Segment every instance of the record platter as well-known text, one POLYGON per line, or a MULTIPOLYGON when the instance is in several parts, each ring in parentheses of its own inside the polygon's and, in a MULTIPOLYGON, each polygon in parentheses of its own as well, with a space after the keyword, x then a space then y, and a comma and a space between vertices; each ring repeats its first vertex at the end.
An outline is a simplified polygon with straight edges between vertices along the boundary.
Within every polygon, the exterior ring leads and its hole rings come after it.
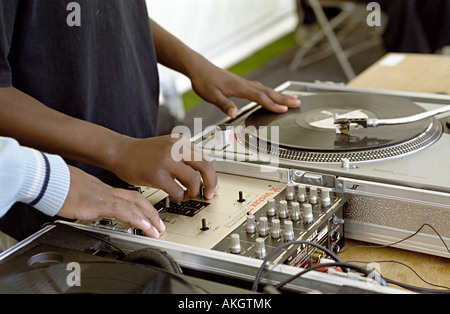
POLYGON ((262 108, 255 110, 245 119, 243 132, 236 134, 238 140, 246 144, 250 149, 263 154, 272 154, 279 158, 310 162, 341 162, 345 157, 350 161, 367 161, 393 157, 409 153, 425 147, 431 144, 439 138, 442 132, 442 127, 439 122, 431 118, 411 123, 391 126, 382 126, 375 128, 365 128, 361 127, 344 133, 338 132, 334 120, 335 115, 343 116, 364 117, 369 119, 378 118, 397 118, 412 115, 423 112, 422 108, 409 101, 386 96, 374 95, 362 95, 347 93, 330 93, 319 95, 310 95, 302 97, 302 104, 300 108, 290 109, 287 113, 281 114, 272 113, 262 108), (275 128, 279 134, 276 138, 280 140, 276 144, 269 141, 273 136, 270 131, 275 128), (258 132, 262 127, 267 127, 267 132, 258 132), (278 149, 271 150, 271 146, 278 149))

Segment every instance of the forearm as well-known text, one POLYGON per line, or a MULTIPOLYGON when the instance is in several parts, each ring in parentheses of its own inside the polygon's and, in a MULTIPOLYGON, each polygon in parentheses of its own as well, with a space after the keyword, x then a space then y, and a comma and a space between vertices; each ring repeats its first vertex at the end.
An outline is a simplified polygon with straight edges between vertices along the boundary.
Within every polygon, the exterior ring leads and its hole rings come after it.
POLYGON ((65 115, 48 107, 31 97, 12 87, 0 88, 0 135, 12 137, 18 140, 21 144, 54 154, 58 154, 65 158, 90 164, 110 170, 114 168, 114 157, 119 146, 117 143, 121 140, 121 135, 100 126, 65 115))
POLYGON ((157 23, 151 19, 150 20, 155 48, 158 62, 189 77, 191 77, 200 66, 212 65, 208 60, 201 55, 190 48, 177 38, 163 28, 157 23))

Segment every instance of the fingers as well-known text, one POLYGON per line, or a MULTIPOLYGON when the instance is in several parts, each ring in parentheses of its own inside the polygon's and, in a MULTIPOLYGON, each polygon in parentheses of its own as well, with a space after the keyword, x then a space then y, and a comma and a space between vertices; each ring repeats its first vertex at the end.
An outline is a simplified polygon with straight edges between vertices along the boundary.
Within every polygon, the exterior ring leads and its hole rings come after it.
MULTIPOLYGON (((199 184, 204 187, 203 195, 207 199, 212 199, 215 193, 217 193, 218 187, 217 175, 212 163, 208 161, 207 156, 205 156, 202 150, 194 144, 195 143, 190 142, 190 146, 193 153, 192 155, 194 158, 184 162, 192 169, 196 171, 196 174, 191 174, 196 177, 194 179, 194 183, 199 184), (201 159, 197 158, 196 160, 194 156, 201 156, 201 159)), ((197 184, 193 188, 197 189, 197 184)), ((197 192, 201 190, 192 190, 197 192)))
POLYGON ((282 94, 258 82, 254 81, 248 83, 247 92, 250 96, 252 101, 256 102, 265 108, 272 111, 277 113, 281 113, 285 112, 290 108, 297 108, 301 103, 297 96, 298 95, 288 95, 282 94))
POLYGON ((114 197, 104 204, 104 209, 101 215, 116 218, 137 228, 142 230, 147 236, 154 238, 159 238, 161 232, 165 231, 165 226, 158 213, 154 207, 139 192, 123 190, 124 189, 113 189, 114 197))
POLYGON ((188 139, 180 135, 173 134, 171 143, 170 156, 166 156, 165 167, 161 167, 154 173, 157 185, 156 187, 160 188, 169 194, 170 200, 177 203, 190 199, 198 197, 202 188, 204 188, 203 193, 206 199, 211 199, 217 190, 217 178, 215 170, 212 164, 204 154, 202 149, 198 147, 188 139))
POLYGON ((218 90, 215 96, 215 104, 225 113, 232 118, 237 117, 238 110, 234 103, 229 99, 227 97, 235 96, 253 101, 259 104, 263 107, 275 113, 284 113, 290 108, 297 108, 301 103, 297 95, 285 95, 265 86, 259 82, 253 81, 249 81, 239 78, 237 82, 239 83, 223 90, 218 90))
POLYGON ((178 196, 174 198, 179 202, 185 200, 194 198, 199 196, 201 188, 204 188, 203 195, 204 193, 205 198, 210 199, 214 196, 214 193, 217 189, 217 176, 214 168, 211 162, 208 161, 202 150, 186 138, 182 137, 179 141, 183 141, 183 155, 184 157, 180 163, 174 165, 173 172, 173 177, 179 181, 185 188, 183 198, 180 200, 180 190, 177 191, 178 196))
POLYGON ((95 219, 99 217, 107 217, 116 218, 144 231, 149 237, 159 238, 160 233, 165 230, 164 224, 161 220, 157 211, 139 192, 126 190, 112 187, 104 183, 95 177, 82 171, 76 167, 69 166, 70 176, 70 189, 65 201, 58 213, 59 216, 71 219, 82 220, 88 220, 95 219))
POLYGON ((215 102, 216 106, 220 108, 222 111, 230 117, 234 119, 236 117, 238 113, 238 109, 234 103, 234 102, 229 99, 223 95, 220 91, 216 91, 216 98, 215 102))

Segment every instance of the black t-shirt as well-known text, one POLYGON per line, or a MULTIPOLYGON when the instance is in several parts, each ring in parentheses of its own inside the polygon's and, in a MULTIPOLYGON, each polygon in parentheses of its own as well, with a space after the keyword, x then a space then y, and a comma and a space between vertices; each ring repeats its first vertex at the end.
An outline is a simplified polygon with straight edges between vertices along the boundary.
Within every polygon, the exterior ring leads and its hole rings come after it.
MULTIPOLYGON (((144 0, 83 0, 75 1, 23 0, 0 0, 0 87, 12 86, 30 95, 50 107, 71 116, 101 125, 120 133, 139 138, 155 136, 158 105, 159 82, 155 54, 146 5, 144 0), (72 2, 78 5, 77 9, 67 5, 72 2), (69 26, 80 21, 80 26, 69 26)), ((105 181, 115 181, 110 175, 92 167, 80 166, 105 181)), ((107 182, 114 185, 119 183, 107 182)))
MULTIPOLYGON (((0 0, 0 87, 12 86, 28 94, 50 107, 68 115, 98 124, 125 135, 140 138, 155 136, 158 105, 159 83, 156 59, 145 0, 0 0)), ((49 218, 37 217, 38 211, 22 209, 24 204, 16 204, 20 209, 11 209, 0 222, 0 228, 19 239, 40 228, 42 222, 49 218), (32 220, 40 224, 33 227, 32 220)), ((68 161, 113 186, 123 187, 127 185, 112 174, 102 169, 68 161)))

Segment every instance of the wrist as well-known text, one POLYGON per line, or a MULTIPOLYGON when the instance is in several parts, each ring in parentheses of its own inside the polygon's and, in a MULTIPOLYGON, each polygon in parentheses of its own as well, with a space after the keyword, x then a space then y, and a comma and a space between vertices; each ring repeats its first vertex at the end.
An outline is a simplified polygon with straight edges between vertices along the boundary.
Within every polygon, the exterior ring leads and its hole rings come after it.
POLYGON ((67 165, 60 156, 40 152, 26 147, 21 147, 21 156, 23 164, 23 179, 22 183, 23 187, 19 192, 17 196, 18 200, 29 204, 49 216, 54 216, 61 208, 68 194, 70 183, 70 176, 67 165))
POLYGON ((103 156, 100 166, 101 167, 117 175, 120 170, 119 169, 122 163, 122 157, 126 149, 130 144, 133 138, 121 134, 117 134, 110 142, 107 146, 102 156, 103 156))

